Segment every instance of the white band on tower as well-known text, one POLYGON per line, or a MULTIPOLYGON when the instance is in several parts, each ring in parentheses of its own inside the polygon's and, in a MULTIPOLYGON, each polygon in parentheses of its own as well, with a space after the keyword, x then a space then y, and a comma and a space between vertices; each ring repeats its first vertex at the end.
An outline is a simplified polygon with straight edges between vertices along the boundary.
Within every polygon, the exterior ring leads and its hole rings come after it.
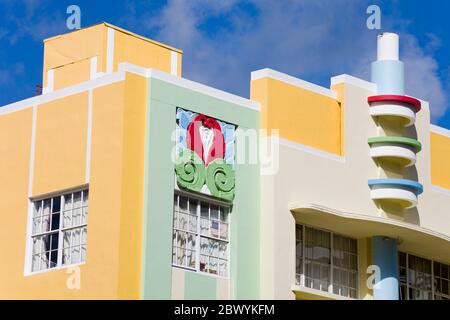
POLYGON ((383 33, 378 36, 378 46, 377 59, 378 61, 383 60, 392 60, 399 61, 399 35, 395 33, 383 33))

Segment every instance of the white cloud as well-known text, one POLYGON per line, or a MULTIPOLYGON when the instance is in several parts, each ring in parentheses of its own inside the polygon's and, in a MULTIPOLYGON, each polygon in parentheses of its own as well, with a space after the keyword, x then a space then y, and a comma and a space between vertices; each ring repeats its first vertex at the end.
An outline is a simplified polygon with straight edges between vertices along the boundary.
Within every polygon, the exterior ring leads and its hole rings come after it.
MULTIPOLYGON (((133 24, 137 29, 152 32, 158 40, 171 44, 184 50, 183 73, 185 77, 245 96, 249 96, 249 79, 251 71, 266 67, 270 67, 303 79, 327 85, 330 76, 342 73, 349 73, 368 79, 370 72, 370 64, 376 57, 376 31, 371 31, 366 28, 366 9, 370 1, 339 0, 335 1, 324 0, 284 1, 258 0, 239 1, 231 0, 224 1, 204 0, 169 0, 168 4, 157 14, 138 16, 132 15, 133 24), (243 4, 251 8, 252 14, 242 8, 243 4), (214 28, 209 25, 212 20, 214 28), (136 25, 139 20, 144 22, 136 25)), ((431 102, 432 114, 434 121, 443 115, 447 107, 445 103, 447 95, 437 74, 438 64, 432 56, 434 49, 440 45, 439 39, 432 35, 428 35, 429 40, 426 48, 422 49, 413 35, 407 35, 403 38, 404 58, 408 74, 407 85, 408 93, 431 102)), ((382 21, 384 30, 403 30, 410 22, 397 20, 389 26, 389 21, 385 15, 382 21)))
POLYGON ((444 89, 443 84, 438 75, 438 71, 439 67, 437 62, 431 55, 427 55, 425 51, 420 47, 415 37, 409 35, 404 37, 403 38, 403 46, 404 52, 403 61, 405 62, 406 88, 407 93, 413 96, 421 98, 430 102, 430 107, 432 120, 436 120, 444 115, 448 107, 447 103, 448 95, 444 89))

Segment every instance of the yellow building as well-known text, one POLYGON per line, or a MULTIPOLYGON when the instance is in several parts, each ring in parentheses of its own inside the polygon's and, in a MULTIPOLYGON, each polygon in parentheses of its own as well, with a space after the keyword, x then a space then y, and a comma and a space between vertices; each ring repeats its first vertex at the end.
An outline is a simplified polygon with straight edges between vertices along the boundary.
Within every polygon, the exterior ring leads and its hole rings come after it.
POLYGON ((380 37, 379 44, 388 53, 373 64, 372 83, 344 75, 332 78, 330 90, 266 68, 252 73, 250 100, 185 79, 181 77, 182 51, 104 23, 44 40, 43 94, 0 108, 0 212, 2 216, 0 249, 8 259, 0 268, 0 299, 400 299, 449 299, 450 245, 450 131, 430 124, 428 103, 404 96, 402 65, 390 46, 397 39, 391 33, 380 37), (266 143, 273 147, 267 162, 251 152, 260 153, 266 143))

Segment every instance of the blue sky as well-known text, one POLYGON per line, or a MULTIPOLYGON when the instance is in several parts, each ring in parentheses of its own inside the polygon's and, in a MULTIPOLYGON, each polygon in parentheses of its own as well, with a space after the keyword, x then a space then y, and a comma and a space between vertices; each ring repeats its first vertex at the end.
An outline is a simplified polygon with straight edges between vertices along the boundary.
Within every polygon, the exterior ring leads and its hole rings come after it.
POLYGON ((81 23, 83 27, 105 21, 184 50, 183 76, 248 98, 250 72, 266 66, 324 86, 329 86, 330 76, 346 73, 368 79, 370 62, 375 59, 377 30, 367 30, 366 25, 366 8, 371 4, 378 4, 382 10, 382 31, 400 32, 402 44, 402 59, 406 64, 408 94, 430 101, 433 123, 450 128, 450 29, 450 1, 434 0, 423 1, 403 0, 378 1, 371 0, 180 0, 109 1, 19 0, 0 0, 0 106, 32 96, 35 84, 41 83, 42 69, 43 39, 58 34, 68 32, 66 28, 66 8, 73 3, 81 8, 81 23))

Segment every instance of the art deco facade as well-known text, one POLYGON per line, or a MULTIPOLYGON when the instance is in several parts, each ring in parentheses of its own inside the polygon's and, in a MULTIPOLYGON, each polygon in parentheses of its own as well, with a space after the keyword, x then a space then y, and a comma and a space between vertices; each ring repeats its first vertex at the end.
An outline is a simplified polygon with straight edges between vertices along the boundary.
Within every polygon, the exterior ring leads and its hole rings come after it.
POLYGON ((0 275, 0 299, 450 299, 450 131, 430 124, 429 103, 404 95, 404 67, 398 56, 398 36, 389 33, 379 36, 378 60, 372 64, 372 82, 344 75, 331 78, 331 88, 324 88, 267 68, 252 73, 250 100, 181 77, 182 51, 104 23, 46 40, 44 50, 43 94, 0 108, 0 212, 2 216, 0 248, 5 258, 0 275), (261 157, 266 145, 272 148, 268 162, 261 157))

